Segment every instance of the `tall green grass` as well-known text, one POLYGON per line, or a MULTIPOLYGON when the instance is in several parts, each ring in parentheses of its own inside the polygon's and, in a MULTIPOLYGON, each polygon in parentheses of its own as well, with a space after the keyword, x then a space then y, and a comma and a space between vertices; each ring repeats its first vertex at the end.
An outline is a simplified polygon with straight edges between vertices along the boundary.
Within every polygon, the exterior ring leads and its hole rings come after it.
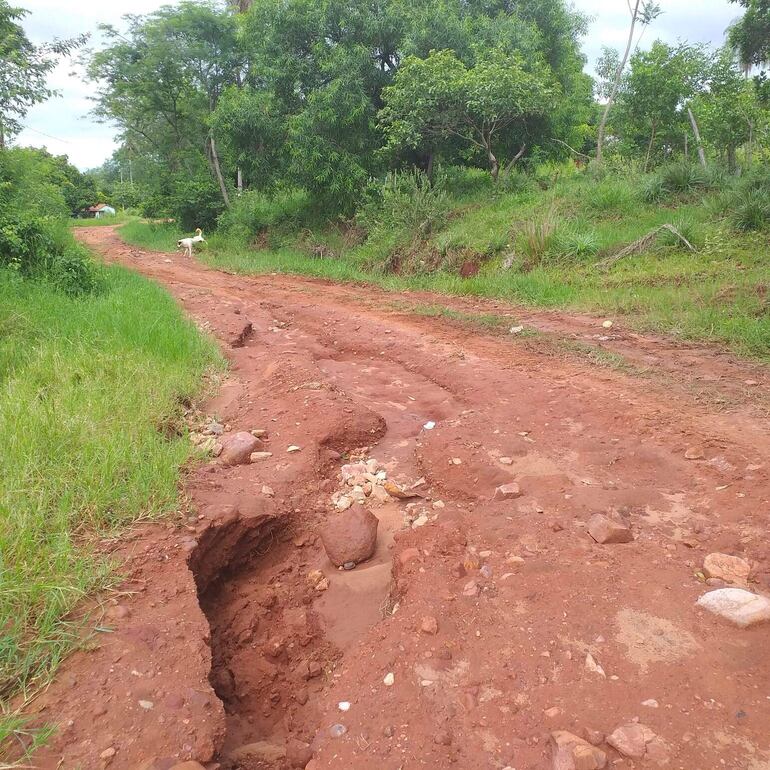
MULTIPOLYGON (((184 319, 170 296, 156 285, 120 267, 106 267, 104 293, 72 299, 42 283, 22 280, 9 270, 0 271, 0 434, 3 438, 0 483, 0 700, 35 687, 47 678, 78 641, 82 628, 68 616, 81 598, 115 580, 114 565, 97 554, 94 540, 139 520, 160 516, 176 507, 180 467, 190 456, 190 442, 161 429, 181 416, 182 403, 200 393, 205 372, 221 362, 213 341, 201 336, 192 323, 184 319)), ((17 716, 0 717, 0 739, 18 727, 17 716)))

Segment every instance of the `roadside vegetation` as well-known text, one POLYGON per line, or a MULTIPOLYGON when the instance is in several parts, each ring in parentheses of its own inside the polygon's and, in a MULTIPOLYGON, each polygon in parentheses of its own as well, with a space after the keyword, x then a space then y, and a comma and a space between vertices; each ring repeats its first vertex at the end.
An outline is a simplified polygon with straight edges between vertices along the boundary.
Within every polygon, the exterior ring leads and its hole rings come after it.
MULTIPOLYGON (((534 175, 522 175, 510 191, 493 186, 485 172, 453 169, 437 170, 433 190, 441 190, 428 202, 416 177, 401 179, 398 200, 364 210, 356 220, 316 226, 290 219, 260 228, 256 237, 240 223, 249 216, 248 206, 260 207, 259 216, 279 218, 283 210, 269 211, 269 202, 252 194, 239 201, 197 254, 209 264, 242 273, 287 272, 343 281, 368 281, 393 291, 423 289, 450 294, 497 298, 539 307, 592 311, 618 318, 631 327, 724 344, 741 354, 770 361, 770 238, 766 219, 754 228, 755 213, 746 199, 755 188, 770 199, 770 177, 751 175, 735 180, 703 176, 697 167, 664 167, 652 174, 611 172, 599 180, 567 162, 534 175), (667 229, 656 233, 638 251, 613 262, 614 256, 665 224, 672 224, 694 250, 667 229)), ((129 242, 148 249, 173 252, 181 232, 176 224, 153 224, 134 220, 121 228, 121 235, 129 242)))
MULTIPOLYGON (((135 522, 165 515, 177 509, 180 470, 192 455, 183 420, 184 406, 203 391, 205 374, 221 366, 216 346, 187 321, 169 295, 154 284, 126 270, 99 265, 73 237, 67 220, 82 206, 82 175, 65 160, 40 150, 0 147, 0 431, 3 441, 0 481, 0 766, 5 749, 33 748, 48 735, 46 730, 30 732, 17 706, 53 674, 63 657, 90 635, 95 620, 84 616, 77 603, 119 580, 119 565, 105 557, 99 541, 114 538, 135 522)), ((12 12, 0 1, 0 46, 19 44, 13 58, 3 60, 4 86, 17 68, 53 54, 37 51, 23 36, 12 12)), ((15 125, 4 112, 1 138, 12 132, 15 125)))
POLYGON ((129 20, 126 30, 106 30, 107 44, 87 59, 97 93, 97 112, 121 126, 123 146, 96 174, 100 186, 150 220, 174 220, 168 225, 130 221, 121 232, 130 242, 164 251, 201 226, 209 242, 199 253, 208 262, 241 272, 287 271, 339 280, 367 280, 397 291, 412 288, 503 298, 533 305, 621 314, 634 326, 728 345, 742 355, 770 357, 770 319, 767 296, 770 267, 770 87, 760 65, 767 60, 766 8, 755 0, 745 0, 746 15, 727 31, 723 47, 655 41, 654 30, 662 9, 650 1, 630 4, 628 52, 605 49, 590 78, 580 46, 587 20, 560 0, 523 0, 511 5, 428 1, 408 8, 393 0, 376 7, 304 0, 251 0, 234 9, 190 2, 129 20), (168 88, 156 89, 159 61, 167 74, 168 88))

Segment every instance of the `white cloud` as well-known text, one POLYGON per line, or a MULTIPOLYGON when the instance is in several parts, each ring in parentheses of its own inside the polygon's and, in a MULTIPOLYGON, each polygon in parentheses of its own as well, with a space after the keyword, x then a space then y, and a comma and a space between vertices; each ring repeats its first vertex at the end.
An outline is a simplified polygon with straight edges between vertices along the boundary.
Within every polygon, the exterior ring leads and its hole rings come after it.
MULTIPOLYGON (((97 123, 88 113, 91 107, 88 100, 92 87, 79 75, 71 76, 72 63, 63 63, 52 73, 51 84, 62 91, 62 96, 32 109, 25 122, 28 127, 17 139, 19 144, 47 147, 54 154, 67 154, 75 165, 82 169, 98 166, 111 155, 116 146, 114 127, 97 123)), ((126 0, 101 3, 76 3, 72 0, 17 0, 31 12, 23 24, 32 39, 38 43, 56 37, 70 37, 85 32, 98 35, 97 28, 100 23, 120 24, 123 15, 148 13, 166 4, 163 0, 126 0)), ((740 15, 738 7, 727 0, 701 0, 697 4, 689 0, 659 0, 664 13, 643 33, 642 48, 659 38, 671 43, 679 39, 720 45, 723 41, 725 29, 740 15)), ((604 45, 620 48, 625 45, 629 20, 628 8, 625 0, 575 0, 575 8, 593 17, 584 44, 589 72, 604 45)), ((98 43, 98 37, 92 38, 91 45, 98 43)))

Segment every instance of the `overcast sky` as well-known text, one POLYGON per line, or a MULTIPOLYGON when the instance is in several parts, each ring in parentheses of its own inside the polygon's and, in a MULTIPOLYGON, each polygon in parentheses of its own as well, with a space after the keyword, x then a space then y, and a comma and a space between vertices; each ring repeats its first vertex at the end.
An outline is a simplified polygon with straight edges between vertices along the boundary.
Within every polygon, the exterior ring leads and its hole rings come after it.
MULTIPOLYGON (((57 68, 50 80, 52 86, 62 91, 62 96, 32 109, 25 120, 27 128, 17 139, 17 144, 47 147, 53 154, 65 154, 81 169, 96 167, 111 155, 115 147, 115 128, 95 122, 89 115, 91 86, 83 82, 80 74, 73 74, 73 65, 64 63, 57 68)), ((32 41, 39 42, 56 37, 69 37, 85 32, 95 33, 98 23, 120 24, 123 14, 150 12, 168 3, 161 0, 113 0, 102 3, 76 3, 72 0, 17 0, 12 4, 26 7, 31 13, 23 23, 32 41)), ((692 42, 709 42, 719 45, 723 42, 725 28, 740 14, 738 6, 725 0, 659 0, 663 13, 644 34, 641 45, 645 47, 658 37, 670 43, 682 38, 692 42)), ((626 0, 573 0, 576 7, 593 18, 583 45, 591 69, 603 45, 621 48, 625 43, 629 19, 626 0)), ((98 37, 92 37, 90 45, 98 44, 98 37)))

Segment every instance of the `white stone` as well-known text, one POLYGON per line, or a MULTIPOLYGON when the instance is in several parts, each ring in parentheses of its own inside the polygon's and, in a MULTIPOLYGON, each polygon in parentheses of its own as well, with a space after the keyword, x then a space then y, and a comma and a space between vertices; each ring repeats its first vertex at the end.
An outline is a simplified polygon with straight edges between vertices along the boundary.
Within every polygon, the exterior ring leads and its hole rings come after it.
POLYGON ((728 620, 741 628, 752 626, 764 622, 770 621, 770 599, 739 588, 721 588, 702 595, 697 601, 697 605, 728 620))
POLYGON ((385 675, 385 676, 383 680, 384 685, 389 687, 393 685, 395 680, 394 673, 390 672, 385 675))

